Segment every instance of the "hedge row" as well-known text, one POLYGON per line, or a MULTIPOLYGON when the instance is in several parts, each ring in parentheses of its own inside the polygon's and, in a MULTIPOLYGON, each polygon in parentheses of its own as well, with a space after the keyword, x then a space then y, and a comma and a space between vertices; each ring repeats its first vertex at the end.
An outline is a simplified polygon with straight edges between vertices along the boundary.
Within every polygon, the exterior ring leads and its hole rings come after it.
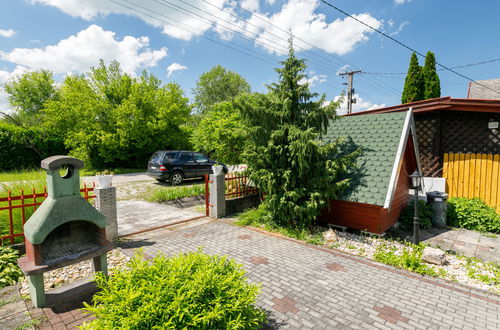
POLYGON ((4 171, 8 170, 34 167, 38 168, 42 159, 53 155, 66 153, 62 139, 54 136, 48 136, 42 133, 42 131, 36 128, 31 128, 21 127, 0 122, 0 171, 4 171))

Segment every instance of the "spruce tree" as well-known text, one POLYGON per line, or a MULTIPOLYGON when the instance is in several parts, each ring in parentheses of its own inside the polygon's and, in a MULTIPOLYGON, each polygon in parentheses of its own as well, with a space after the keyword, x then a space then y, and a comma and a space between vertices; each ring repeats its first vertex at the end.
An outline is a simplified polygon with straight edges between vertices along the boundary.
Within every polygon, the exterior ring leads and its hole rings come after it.
POLYGON ((428 51, 425 60, 425 64, 422 71, 424 80, 424 99, 437 98, 441 96, 440 84, 440 80, 438 75, 436 71, 436 64, 434 52, 428 51))
POLYGON ((296 228, 305 228, 311 225, 330 199, 335 198, 340 191, 347 186, 347 180, 340 180, 341 171, 351 165, 351 155, 341 156, 337 152, 339 143, 325 144, 320 141, 321 134, 325 132, 330 120, 335 120, 337 104, 333 102, 327 103, 324 95, 313 101, 320 95, 310 92, 308 84, 298 83, 304 77, 305 61, 295 57, 292 42, 290 41, 289 56, 276 71, 280 82, 269 85, 267 94, 254 94, 252 98, 241 96, 237 103, 240 108, 241 114, 249 129, 245 160, 249 166, 249 176, 265 195, 265 203, 261 206, 270 222, 275 224, 296 228))
POLYGON ((424 99, 424 80, 422 75, 421 68, 419 65, 417 57, 414 52, 411 57, 408 72, 405 81, 404 89, 402 95, 402 99, 401 101, 403 104, 418 101, 424 99))

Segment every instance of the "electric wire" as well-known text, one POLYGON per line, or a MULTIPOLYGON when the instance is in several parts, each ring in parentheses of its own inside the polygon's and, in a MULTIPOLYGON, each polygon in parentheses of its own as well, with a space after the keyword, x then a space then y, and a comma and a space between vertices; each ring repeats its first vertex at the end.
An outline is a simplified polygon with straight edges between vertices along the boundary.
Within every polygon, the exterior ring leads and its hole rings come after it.
MULTIPOLYGON (((176 19, 159 13, 133 2, 126 0, 122 0, 128 3, 160 16, 188 27, 199 31, 198 36, 205 39, 252 57, 274 66, 276 59, 267 55, 259 53, 252 49, 229 41, 234 47, 214 39, 201 35, 207 31, 200 31, 200 29, 176 19), (242 48, 257 55, 252 55, 235 47, 242 48), (272 62, 268 61, 267 58, 271 58, 272 62)), ((189 33, 194 33, 191 30, 175 25, 168 21, 163 20, 159 18, 114 0, 108 0, 116 4, 144 15, 169 25, 172 25, 180 29, 189 33)), ((207 22, 214 23, 207 18, 197 14, 189 10, 173 4, 165 0, 162 0, 162 3, 156 0, 154 1, 168 8, 173 9, 179 12, 189 13, 206 21, 207 22)), ((386 85, 370 82, 370 88, 377 88, 386 90, 387 92, 399 95, 399 91, 393 89, 389 89, 386 85)), ((253 33, 233 23, 223 19, 215 15, 208 13, 197 7, 187 4, 194 8, 204 12, 217 19, 223 21, 232 25, 243 31, 253 33)), ((342 85, 333 79, 328 79, 324 84, 337 88, 339 88, 335 85, 342 85)), ((315 62, 311 63, 325 71, 333 69, 327 68, 315 62)), ((231 33, 236 33, 237 31, 232 30, 222 26, 219 27, 231 33)), ((270 49, 274 48, 261 41, 260 42, 270 49)), ((190 17, 194 17, 188 14, 184 14, 190 17)), ((241 35, 246 36, 241 32, 239 32, 241 35)), ((287 40, 282 38, 281 38, 281 40, 287 40)), ((282 31, 286 31, 280 28, 282 31)), ((250 39, 247 36, 246 39, 250 39)))
MULTIPOLYGON (((376 32, 395 42, 405 48, 419 55, 420 56, 425 58, 425 55, 424 55, 418 51, 394 38, 378 29, 373 27, 370 25, 355 17, 341 9, 324 0, 319 0, 324 4, 336 10, 362 24, 376 32)), ((445 70, 449 71, 461 77, 481 86, 496 93, 500 95, 500 92, 480 83, 479 83, 472 79, 450 68, 443 65, 436 61, 436 64, 445 70)))

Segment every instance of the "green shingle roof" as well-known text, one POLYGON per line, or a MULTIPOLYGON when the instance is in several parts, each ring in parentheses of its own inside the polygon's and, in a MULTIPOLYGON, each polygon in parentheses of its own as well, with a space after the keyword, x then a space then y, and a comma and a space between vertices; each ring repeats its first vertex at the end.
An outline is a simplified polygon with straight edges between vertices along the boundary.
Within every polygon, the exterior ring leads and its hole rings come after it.
POLYGON ((344 116, 331 123, 323 140, 327 142, 333 142, 340 138, 344 138, 346 144, 343 148, 352 150, 358 147, 361 151, 361 155, 357 160, 358 169, 351 176, 352 186, 338 199, 349 201, 383 206, 385 201, 393 168, 407 113, 402 111, 397 113, 351 116, 344 116))

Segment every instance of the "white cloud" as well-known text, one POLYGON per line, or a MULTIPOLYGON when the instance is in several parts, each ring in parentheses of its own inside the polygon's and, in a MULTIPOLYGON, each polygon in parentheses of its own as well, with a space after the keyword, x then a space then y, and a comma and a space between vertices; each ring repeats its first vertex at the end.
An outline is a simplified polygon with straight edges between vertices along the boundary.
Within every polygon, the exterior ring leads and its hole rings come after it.
MULTIPOLYGON (((329 53, 334 53, 342 55, 352 51, 357 44, 368 40, 367 35, 374 32, 371 29, 350 18, 339 19, 329 22, 324 14, 316 12, 320 3, 316 0, 289 0, 281 9, 281 11, 271 15, 267 15, 273 25, 267 24, 258 19, 255 15, 248 21, 257 25, 261 28, 259 35, 256 39, 256 43, 271 52, 282 54, 287 52, 269 45, 279 45, 286 50, 287 44, 288 34, 282 31, 292 31, 293 35, 297 37, 294 42, 302 49, 308 49, 312 48, 311 44, 329 53), (309 44, 300 41, 299 39, 306 40, 309 44), (278 29, 272 25, 281 27, 278 29)), ((383 22, 376 19, 368 14, 365 13, 352 16, 376 28, 380 28, 383 22)))
POLYGON ((185 70, 189 67, 180 64, 178 63, 173 63, 167 67, 167 77, 169 77, 170 78, 175 72, 185 70))
POLYGON ((0 86, 1 86, 8 81, 21 75, 29 71, 29 69, 23 66, 17 65, 13 71, 0 70, 0 86))
POLYGON ((325 75, 319 74, 315 74, 315 72, 311 71, 307 77, 305 77, 298 81, 298 84, 302 85, 308 83, 309 87, 313 87, 318 85, 327 81, 327 76, 325 75))
POLYGON ((258 11, 259 9, 259 0, 243 0, 240 5, 245 9, 249 10, 250 11, 258 11))
MULTIPOLYGON (((350 18, 327 21, 326 15, 317 12, 320 4, 318 0, 289 0, 281 7, 280 11, 273 14, 263 13, 257 13, 259 6, 259 0, 241 0, 241 6, 256 12, 247 19, 230 14, 236 15, 235 9, 230 0, 212 0, 208 2, 200 0, 191 0, 188 5, 184 0, 170 0, 166 3, 153 0, 144 0, 133 5, 126 4, 136 10, 123 7, 110 1, 94 0, 31 0, 32 3, 39 3, 53 6, 72 16, 90 20, 111 14, 122 14, 138 17, 150 25, 160 28, 162 32, 172 37, 185 40, 204 34, 208 30, 215 30, 223 40, 231 40, 236 32, 243 32, 248 38, 255 39, 256 43, 268 51, 282 54, 286 53, 288 33, 283 31, 291 30, 295 36, 327 52, 342 55, 352 51, 357 44, 367 41, 372 30, 350 18), (176 7, 195 12, 205 18, 194 17, 193 14, 171 9, 176 7), (272 25, 261 20, 257 15, 265 16, 271 21, 272 25), (137 11, 141 11, 159 19, 155 19, 137 11), (279 26, 278 30, 274 25, 279 26)), ((366 13, 352 15, 376 28, 380 28, 383 23, 366 13)), ((296 45, 303 49, 311 49, 311 45, 295 40, 296 45)), ((274 4, 276 0, 265 0, 269 4, 274 4)))
POLYGON ((2 29, 0 29, 0 36, 8 38, 12 37, 13 35, 17 33, 17 31, 10 29, 6 30, 2 29))
POLYGON ((398 5, 399 5, 403 4, 407 2, 411 2, 411 0, 394 0, 394 3, 398 5))
POLYGON ((133 4, 121 1, 124 5, 133 9, 127 8, 111 1, 93 0, 31 0, 32 3, 38 3, 56 7, 65 13, 74 17, 79 17, 89 21, 112 14, 123 14, 138 17, 150 25, 161 28, 163 33, 178 39, 189 40, 194 36, 200 35, 211 28, 217 25, 215 18, 206 13, 208 13, 219 16, 225 16, 230 14, 220 12, 216 7, 221 8, 226 4, 227 0, 210 0, 211 5, 200 0, 189 1, 190 5, 200 8, 205 13, 196 11, 185 2, 178 0, 174 0, 167 2, 151 0, 134 1, 133 4), (178 9, 179 7, 191 11, 195 11, 206 18, 201 20, 189 13, 178 9))
POLYGON ((399 26, 397 30, 389 34, 390 36, 394 36, 400 33, 406 25, 410 24, 410 22, 409 21, 406 21, 402 22, 399 26))
POLYGON ((102 59, 107 63, 113 60, 117 60, 124 71, 133 74, 138 68, 156 66, 159 61, 167 56, 167 49, 152 50, 148 48, 149 41, 148 37, 138 37, 126 36, 120 41, 115 38, 115 32, 103 30, 100 26, 92 25, 78 33, 60 41, 56 44, 40 48, 16 48, 9 52, 0 52, 0 59, 28 67, 35 70, 46 69, 58 74, 72 72, 83 72, 94 66, 102 59))
POLYGON ((349 66, 351 65, 347 64, 345 65, 344 65, 340 67, 339 68, 336 73, 338 76, 340 73, 344 73, 351 67, 349 66))
MULTIPOLYGON (((384 107, 387 105, 383 104, 377 104, 373 103, 368 100, 365 100, 357 94, 355 94, 354 97, 356 99, 356 103, 353 104, 353 112, 358 112, 362 111, 375 109, 384 107)), ((347 112, 347 97, 344 96, 339 108, 338 107, 337 112, 340 116, 340 114, 346 114, 347 112)), ((341 96, 336 96, 334 99, 335 102, 338 102, 340 100, 341 96)))

